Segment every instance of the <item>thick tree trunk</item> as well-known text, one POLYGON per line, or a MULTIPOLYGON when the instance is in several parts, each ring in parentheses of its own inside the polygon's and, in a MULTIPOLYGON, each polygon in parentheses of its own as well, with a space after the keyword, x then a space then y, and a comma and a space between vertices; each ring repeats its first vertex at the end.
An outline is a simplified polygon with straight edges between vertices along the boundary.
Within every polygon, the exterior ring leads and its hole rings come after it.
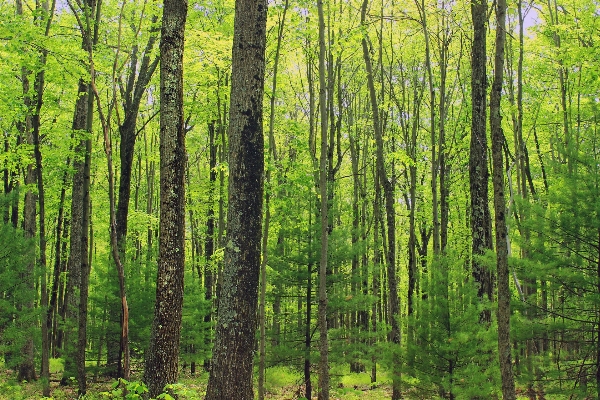
MULTIPOLYGON (((489 178, 487 149, 486 122, 487 118, 486 103, 487 80, 486 73, 486 36, 487 4, 486 0, 476 0, 471 3, 471 12, 474 30, 471 65, 472 71, 471 83, 472 111, 470 152, 469 169, 471 204, 472 264, 472 273, 478 286, 478 296, 481 301, 492 301, 493 280, 491 271, 484 266, 480 258, 487 250, 492 248, 491 219, 488 201, 488 184, 489 178)), ((491 312, 487 309, 480 314, 480 322, 491 323, 491 312)))
POLYGON ((264 145, 262 123, 265 59, 267 3, 263 0, 237 0, 235 9, 234 38, 232 57, 232 78, 229 135, 229 206, 227 216, 227 233, 222 281, 219 298, 218 317, 212 365, 206 396, 207 400, 254 399, 252 379, 257 316, 263 195, 264 145))
POLYGON ((185 242, 185 166, 187 159, 185 148, 185 130, 183 114, 183 65, 184 31, 187 14, 187 0, 165 0, 164 5, 160 48, 161 56, 160 83, 161 102, 160 133, 160 224, 158 269, 154 317, 144 379, 148 387, 150 397, 155 397, 164 391, 166 385, 177 381, 179 347, 182 318, 185 242))

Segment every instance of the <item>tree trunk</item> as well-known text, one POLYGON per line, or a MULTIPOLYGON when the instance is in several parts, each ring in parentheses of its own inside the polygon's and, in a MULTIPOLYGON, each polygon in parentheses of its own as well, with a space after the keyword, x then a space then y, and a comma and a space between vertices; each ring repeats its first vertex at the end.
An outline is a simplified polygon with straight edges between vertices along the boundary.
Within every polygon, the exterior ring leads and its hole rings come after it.
MULTIPOLYGON (((209 311, 204 318, 204 322, 209 323, 213 320, 212 309, 213 298, 214 276, 214 267, 212 264, 212 259, 214 252, 215 223, 214 202, 214 194, 216 187, 216 177, 217 179, 216 167, 217 149, 215 143, 215 120, 208 125, 209 139, 209 165, 210 169, 209 178, 209 195, 206 228, 205 253, 204 285, 205 289, 205 299, 209 302, 210 306, 209 311)), ((206 371, 210 371, 210 358, 204 359, 204 367, 206 371)), ((205 343, 209 346, 211 341, 210 334, 205 343)))
MULTIPOLYGON (((486 36, 487 4, 486 0, 476 0, 471 3, 471 13, 474 32, 471 63, 472 73, 471 81, 472 111, 470 153, 469 168, 471 203, 472 265, 472 273, 478 286, 478 296, 481 301, 492 301, 493 280, 491 272, 483 264, 480 258, 487 250, 492 248, 491 221, 488 200, 488 183, 489 177, 488 166, 486 126, 486 92, 487 88, 486 65, 486 36)), ((491 323, 490 309, 486 309, 480 313, 480 322, 491 323)))
MULTIPOLYGON (((130 65, 125 89, 123 95, 123 106, 124 112, 123 123, 119 126, 120 142, 120 176, 116 218, 117 222, 117 238, 121 255, 124 260, 127 231, 127 221, 131 188, 131 177, 135 145, 137 137, 136 125, 141 101, 145 90, 158 64, 158 57, 151 61, 150 56, 153 50, 157 35, 150 35, 143 54, 141 62, 138 66, 138 45, 132 47, 130 58, 130 65)), ((152 23, 156 23, 157 17, 152 17, 152 23)))
POLYGON ((490 122, 492 141, 493 178, 495 219, 496 227, 496 250, 498 289, 498 349, 502 386, 503 399, 508 400, 516 399, 514 379, 512 369, 512 363, 510 333, 510 297, 507 236, 508 236, 506 221, 506 202, 504 192, 504 176, 503 153, 504 136, 501 124, 500 104, 503 83, 504 55, 504 50, 506 34, 505 27, 506 11, 507 5, 505 0, 497 0, 496 7, 496 35, 494 65, 494 75, 490 97, 490 122))
MULTIPOLYGON (((43 101, 43 91, 45 83, 45 72, 43 68, 36 74, 35 85, 35 92, 36 98, 35 107, 35 111, 32 117, 32 141, 34 148, 34 152, 36 176, 36 181, 38 193, 39 215, 39 265, 41 272, 41 295, 40 305, 42 309, 41 328, 41 372, 43 396, 50 397, 49 352, 50 347, 49 338, 49 329, 51 325, 52 310, 48 306, 48 293, 46 273, 46 267, 47 263, 46 254, 45 199, 45 193, 43 181, 43 175, 42 158, 40 146, 40 132, 41 122, 40 118, 43 101)), ((45 13, 46 22, 45 33, 48 37, 55 6, 54 0, 50 10, 48 10, 48 3, 44 2, 42 6, 45 13)), ((40 64, 46 66, 47 50, 42 50, 40 57, 40 64)))
MULTIPOLYGON (((64 296, 65 320, 63 343, 64 343, 65 365, 61 384, 66 385, 70 383, 70 378, 76 376, 76 339, 74 327, 78 317, 79 301, 79 293, 81 286, 81 275, 83 260, 87 260, 87 243, 83 244, 83 224, 84 202, 83 183, 85 171, 85 163, 81 157, 85 158, 87 149, 86 139, 81 139, 75 149, 76 155, 73 165, 75 171, 72 188, 70 247, 66 286, 64 296)), ((72 128, 77 136, 86 129, 88 110, 88 85, 80 78, 75 113, 72 128)))
MULTIPOLYGON (((267 168, 265 180, 267 188, 265 199, 264 234, 262 240, 261 282, 260 295, 260 308, 259 312, 260 316, 260 330, 259 363, 258 396, 260 400, 264 399, 265 391, 266 347, 266 288, 267 284, 266 277, 266 270, 268 259, 268 237, 271 213, 269 208, 270 199, 271 169, 267 168)), ((269 144, 269 160, 277 165, 278 161, 274 132, 275 110, 277 83, 277 76, 281 46, 285 24, 285 20, 289 1, 285 0, 284 7, 279 21, 278 28, 277 43, 274 61, 270 103, 269 126, 268 138, 269 144)))
POLYGON ((227 216, 227 234, 222 281, 220 292, 215 344, 211 371, 206 396, 207 400, 235 399, 245 400, 254 398, 252 381, 255 334, 257 326, 257 307, 260 266, 260 255, 262 215, 264 156, 264 143, 262 123, 265 59, 267 3, 263 0, 237 0, 235 9, 234 38, 232 57, 232 78, 229 135, 229 206, 227 216))
MULTIPOLYGON (((387 231, 387 250, 386 255, 388 290, 389 317, 391 328, 390 336, 393 347, 393 387, 392 400, 397 400, 401 398, 400 383, 400 371, 399 346, 400 342, 399 313, 399 304, 396 273, 396 253, 394 187, 392 180, 388 176, 384 162, 382 126, 379 117, 379 111, 375 89, 373 72, 366 30, 362 40, 363 58, 365 63, 373 123, 376 146, 376 168, 382 185, 385 204, 387 231)), ((366 16, 368 1, 364 0, 361 9, 361 24, 366 28, 366 16)))
POLYGON ((319 268, 318 303, 319 351, 320 355, 319 366, 319 385, 318 400, 329 400, 329 389, 328 334, 328 319, 327 276, 329 219, 328 200, 328 164, 327 160, 328 150, 328 136, 327 89, 325 75, 325 59, 326 55, 325 40, 325 23, 323 5, 323 0, 318 0, 317 5, 318 9, 319 33, 319 99, 320 121, 320 143, 319 174, 320 216, 321 229, 320 238, 320 246, 321 250, 319 268))
MULTIPOLYGON (((21 348, 20 355, 21 362, 19 364, 17 377, 18 381, 35 381, 36 377, 34 359, 33 326, 29 323, 21 323, 19 318, 20 328, 24 337, 24 343, 21 348)), ((36 250, 32 247, 26 267, 22 267, 20 276, 21 286, 27 293, 23 293, 25 302, 17 302, 16 307, 19 312, 32 312, 34 305, 35 282, 34 278, 36 258, 36 250)), ((33 144, 32 119, 34 100, 30 93, 29 71, 23 66, 21 75, 22 79, 22 86, 25 106, 27 110, 24 121, 20 123, 19 133, 24 137, 28 145, 33 144)), ((36 208, 37 196, 31 189, 26 191, 24 200, 23 231, 26 238, 33 240, 36 234, 36 208)), ((37 171, 35 167, 35 161, 27 165, 25 175, 25 183, 29 188, 37 182, 37 171)), ((38 87, 34 87, 34 93, 38 87)), ((21 318, 25 321, 29 318, 21 318)))
POLYGON ((148 387, 150 397, 155 397, 164 391, 167 384, 177 383, 179 346, 182 317, 184 268, 185 256, 185 166, 186 162, 185 137, 185 130, 183 114, 183 65, 184 31, 187 14, 187 0, 165 0, 164 5, 160 49, 161 58, 160 81, 161 112, 160 123, 160 224, 158 269, 154 317, 144 379, 148 387))
POLYGON ((314 209, 312 199, 312 191, 309 191, 308 198, 309 196, 308 231, 308 255, 306 289, 306 311, 304 333, 304 374, 305 396, 308 399, 312 399, 311 360, 310 362, 311 344, 312 341, 311 336, 312 304, 313 299, 312 292, 312 274, 314 265, 312 261, 313 259, 312 213, 314 209))

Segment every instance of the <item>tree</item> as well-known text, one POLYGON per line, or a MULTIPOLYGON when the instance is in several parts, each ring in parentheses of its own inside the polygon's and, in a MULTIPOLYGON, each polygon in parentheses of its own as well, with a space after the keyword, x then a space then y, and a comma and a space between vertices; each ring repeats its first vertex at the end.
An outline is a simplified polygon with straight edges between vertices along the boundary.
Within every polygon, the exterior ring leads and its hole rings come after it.
MULTIPOLYGON (((81 394, 85 394, 85 374, 79 374, 78 370, 85 370, 86 327, 88 287, 89 279, 89 254, 90 186, 91 159, 92 141, 88 134, 92 130, 93 104, 93 99, 90 94, 91 88, 88 82, 81 76, 78 85, 78 95, 72 127, 74 136, 78 139, 76 150, 77 156, 73 164, 75 171, 72 188, 70 252, 65 297, 67 323, 65 333, 65 367, 61 381, 63 385, 69 384, 71 378, 77 376, 79 380, 79 389, 81 394), (73 326, 77 322, 77 336, 75 336, 73 326)), ((81 8, 77 10, 72 2, 68 3, 77 20, 82 38, 82 49, 92 55, 92 48, 97 38, 97 30, 92 29, 93 21, 100 22, 99 4, 94 0, 87 0, 77 5, 81 8)))
POLYGON ((318 299, 319 351, 320 355, 319 366, 319 387, 318 400, 329 400, 329 366, 328 355, 329 351, 328 336, 328 305, 327 282, 328 254, 329 224, 328 173, 328 127, 327 94, 325 62, 326 53, 325 42, 325 24, 323 0, 317 2, 319 21, 319 96, 320 128, 319 186, 320 204, 319 208, 321 228, 320 235, 320 249, 318 299))
POLYGON ((166 384, 177 382, 179 346, 182 319, 184 267, 185 257, 185 173, 186 167, 185 132, 183 108, 183 57, 185 24, 187 16, 187 0, 166 0, 164 4, 160 48, 161 57, 160 76, 161 115, 160 122, 160 217, 159 252, 155 307, 150 344, 146 361, 144 379, 148 387, 150 397, 155 397, 164 391, 166 384))
POLYGON ((232 56, 231 103, 229 117, 229 206, 227 216, 227 232, 222 281, 220 292, 212 366, 206 396, 206 400, 253 399, 252 379, 254 346, 257 323, 257 308, 260 267, 263 191, 264 148, 263 127, 263 104, 267 5, 265 0, 237 0, 235 7, 234 38, 232 56))
POLYGON ((514 379, 512 371, 512 364, 510 330, 510 298, 507 237, 506 212, 503 153, 504 135, 501 124, 500 102, 503 83, 504 61, 504 54, 506 34, 505 22, 507 5, 505 0, 498 0, 496 4, 496 43, 494 62, 494 75, 490 97, 490 122, 492 142, 493 179, 495 222, 497 275, 498 293, 498 351, 501 375, 503 399, 508 400, 516 399, 514 379))
MULTIPOLYGON (((400 311, 397 287, 396 270, 396 239, 394 185, 394 180, 387 172, 385 168, 383 131, 375 89, 374 76, 369 48, 369 37, 365 34, 362 39, 362 53, 365 64, 373 124, 373 128, 376 145, 376 170, 383 189, 386 216, 387 238, 387 251, 386 255, 389 307, 389 318, 391 325, 390 338, 395 347, 400 344, 401 333, 398 319, 400 311)), ((399 372, 400 364, 398 357, 393 356, 393 388, 392 399, 396 400, 401 397, 399 372)), ((363 0, 361 10, 361 24, 366 26, 366 16, 368 0, 363 0)), ((392 351, 396 354, 398 349, 394 347, 392 351)))
MULTIPOLYGON (((491 224, 491 219, 488 201, 488 187, 489 175, 488 168, 486 124, 487 116, 487 108, 486 42, 487 1, 483 0, 476 0, 471 3, 471 13, 473 25, 473 39, 471 52, 471 67, 472 71, 471 80, 471 132, 469 168, 471 203, 470 211, 471 215, 472 255, 472 272, 478 287, 478 296, 481 301, 491 301, 493 288, 492 275, 488 268, 482 263, 481 256, 492 247, 491 224)), ((481 321, 491 322, 491 315, 488 309, 481 312, 481 321)))

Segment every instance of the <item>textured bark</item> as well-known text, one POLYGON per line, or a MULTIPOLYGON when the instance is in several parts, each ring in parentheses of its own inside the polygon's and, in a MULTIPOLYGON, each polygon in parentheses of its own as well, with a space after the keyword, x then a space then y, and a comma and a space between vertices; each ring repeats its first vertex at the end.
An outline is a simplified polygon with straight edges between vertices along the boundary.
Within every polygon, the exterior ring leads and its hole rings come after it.
POLYGON ((155 397, 164 391, 165 385, 177 382, 179 346, 182 317, 185 243, 185 166, 186 162, 185 141, 185 130, 183 114, 183 65, 184 31, 187 14, 187 0, 165 0, 164 6, 160 47, 161 56, 160 79, 160 112, 160 223, 158 271, 156 286, 156 298, 150 345, 146 362, 144 379, 148 387, 150 397, 155 397))
POLYGON ((318 381, 319 385, 318 400, 329 400, 329 383, 330 385, 328 354, 328 317, 327 275, 329 220, 328 199, 328 143, 327 126, 328 122, 327 103, 327 90, 325 76, 325 59, 326 55, 325 40, 325 25, 323 0, 318 0, 319 38, 319 100, 320 122, 320 149, 319 168, 320 220, 321 226, 320 247, 321 251, 319 267, 318 306, 319 350, 320 355, 318 381))
POLYGON ((267 5, 265 0, 237 0, 235 8, 234 37, 232 56, 232 78, 229 135, 229 206, 227 216, 227 233, 216 329, 216 338, 211 371, 206 396, 206 400, 254 399, 252 383, 253 357, 257 324, 257 308, 260 259, 263 190, 264 144, 262 123, 265 59, 266 25, 267 5))
MULTIPOLYGON (((471 208, 472 260, 472 273, 478 286, 478 297, 482 300, 491 301, 493 288, 492 273, 480 262, 479 257, 492 247, 491 224, 491 219, 488 201, 488 184, 489 178, 487 148, 486 123, 487 118, 486 105, 487 80, 486 75, 486 36, 487 4, 486 0, 476 0, 471 3, 471 12, 474 30, 471 65, 472 71, 471 83, 472 111, 469 170, 471 203, 471 208)), ((488 309, 480 314, 480 321, 490 322, 492 317, 488 309)))
MULTIPOLYGON (((64 304, 66 324, 64 330, 63 342, 65 347, 65 367, 61 381, 63 385, 69 384, 70 378, 76 376, 76 358, 77 336, 74 328, 78 320, 79 294, 81 283, 81 274, 83 263, 87 261, 87 243, 83 244, 83 221, 84 205, 83 201, 84 193, 83 188, 85 165, 86 139, 81 139, 75 149, 76 157, 73 164, 74 172, 72 190, 70 247, 66 286, 64 296, 64 304)), ((80 78, 78 89, 78 95, 72 127, 78 136, 85 130, 88 112, 88 85, 80 78)))
POLYGON ((494 198, 497 272, 498 288, 498 349, 502 386, 503 399, 508 400, 516 399, 515 387, 512 366, 510 331, 510 295, 509 278, 506 212, 506 203, 504 191, 504 175, 503 152, 504 136, 501 124, 500 104, 502 93, 504 61, 504 50, 506 34, 505 25, 507 3, 506 0, 496 0, 496 33, 494 65, 494 75, 490 97, 490 122, 492 141, 493 180, 494 198))

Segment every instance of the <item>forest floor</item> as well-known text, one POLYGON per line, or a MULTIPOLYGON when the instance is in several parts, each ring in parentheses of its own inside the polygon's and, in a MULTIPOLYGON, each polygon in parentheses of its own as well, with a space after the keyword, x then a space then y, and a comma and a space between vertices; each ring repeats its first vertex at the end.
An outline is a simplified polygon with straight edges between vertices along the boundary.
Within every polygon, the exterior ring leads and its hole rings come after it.
MULTIPOLYGON (((348 365, 336 365, 331 367, 331 381, 330 400, 386 400, 392 398, 391 382, 384 370, 377 372, 381 382, 371 384, 369 373, 348 373, 348 365)), ((51 365, 51 398, 45 398, 41 395, 42 386, 40 381, 21 383, 17 382, 15 371, 4 369, 0 364, 0 400, 27 400, 31 399, 62 400, 78 399, 76 382, 69 386, 63 386, 59 384, 62 374, 62 365, 57 359, 51 365)), ((265 398, 271 400, 305 400, 305 389, 300 372, 287 367, 273 367, 266 370, 265 398)), ((129 383, 93 377, 93 367, 91 367, 87 395, 82 399, 89 400, 126 399, 142 399, 141 368, 134 372, 129 383), (125 387, 129 390, 124 392, 125 387)), ((183 372, 180 376, 180 382, 172 387, 180 400, 202 400, 205 396, 208 379, 208 374, 204 372, 193 375, 183 372)), ((424 390, 404 383, 403 397, 407 399, 440 399, 430 390, 424 390)), ((317 399, 317 373, 313 377, 313 391, 311 400, 317 399)), ((524 393, 520 391, 518 399, 527 399, 524 393)), ((258 386, 255 381, 255 391, 258 386)))
MULTIPOLYGON (((348 375, 332 374, 332 387, 330 391, 330 400, 349 400, 368 399, 372 400, 387 399, 391 398, 391 386, 388 381, 371 385, 368 373, 348 375)), ((302 383, 302 377, 300 373, 284 367, 276 367, 267 369, 265 388, 265 398, 272 400, 290 400, 305 399, 304 394, 305 388, 302 383)), ((120 384, 114 380, 96 379, 92 377, 88 383, 88 392, 84 399, 89 400, 112 399, 137 399, 136 391, 142 391, 139 382, 142 376, 138 373, 132 376, 130 382, 120 384), (123 390, 126 385, 130 389, 127 396, 123 397, 123 390)), ((41 382, 32 382, 20 383, 15 380, 15 371, 3 369, 0 372, 0 400, 43 399, 41 382)), ((178 384, 173 387, 180 400, 199 400, 204 398, 208 379, 208 373, 197 374, 193 376, 188 373, 182 373, 178 384)), ((59 382, 62 374, 61 364, 55 361, 51 367, 51 397, 46 400, 66 400, 77 399, 77 386, 76 382, 69 386, 61 386, 59 382)), ((317 378, 316 373, 313 378, 313 399, 317 398, 317 378)), ((425 398, 420 396, 406 396, 410 398, 425 398)))

